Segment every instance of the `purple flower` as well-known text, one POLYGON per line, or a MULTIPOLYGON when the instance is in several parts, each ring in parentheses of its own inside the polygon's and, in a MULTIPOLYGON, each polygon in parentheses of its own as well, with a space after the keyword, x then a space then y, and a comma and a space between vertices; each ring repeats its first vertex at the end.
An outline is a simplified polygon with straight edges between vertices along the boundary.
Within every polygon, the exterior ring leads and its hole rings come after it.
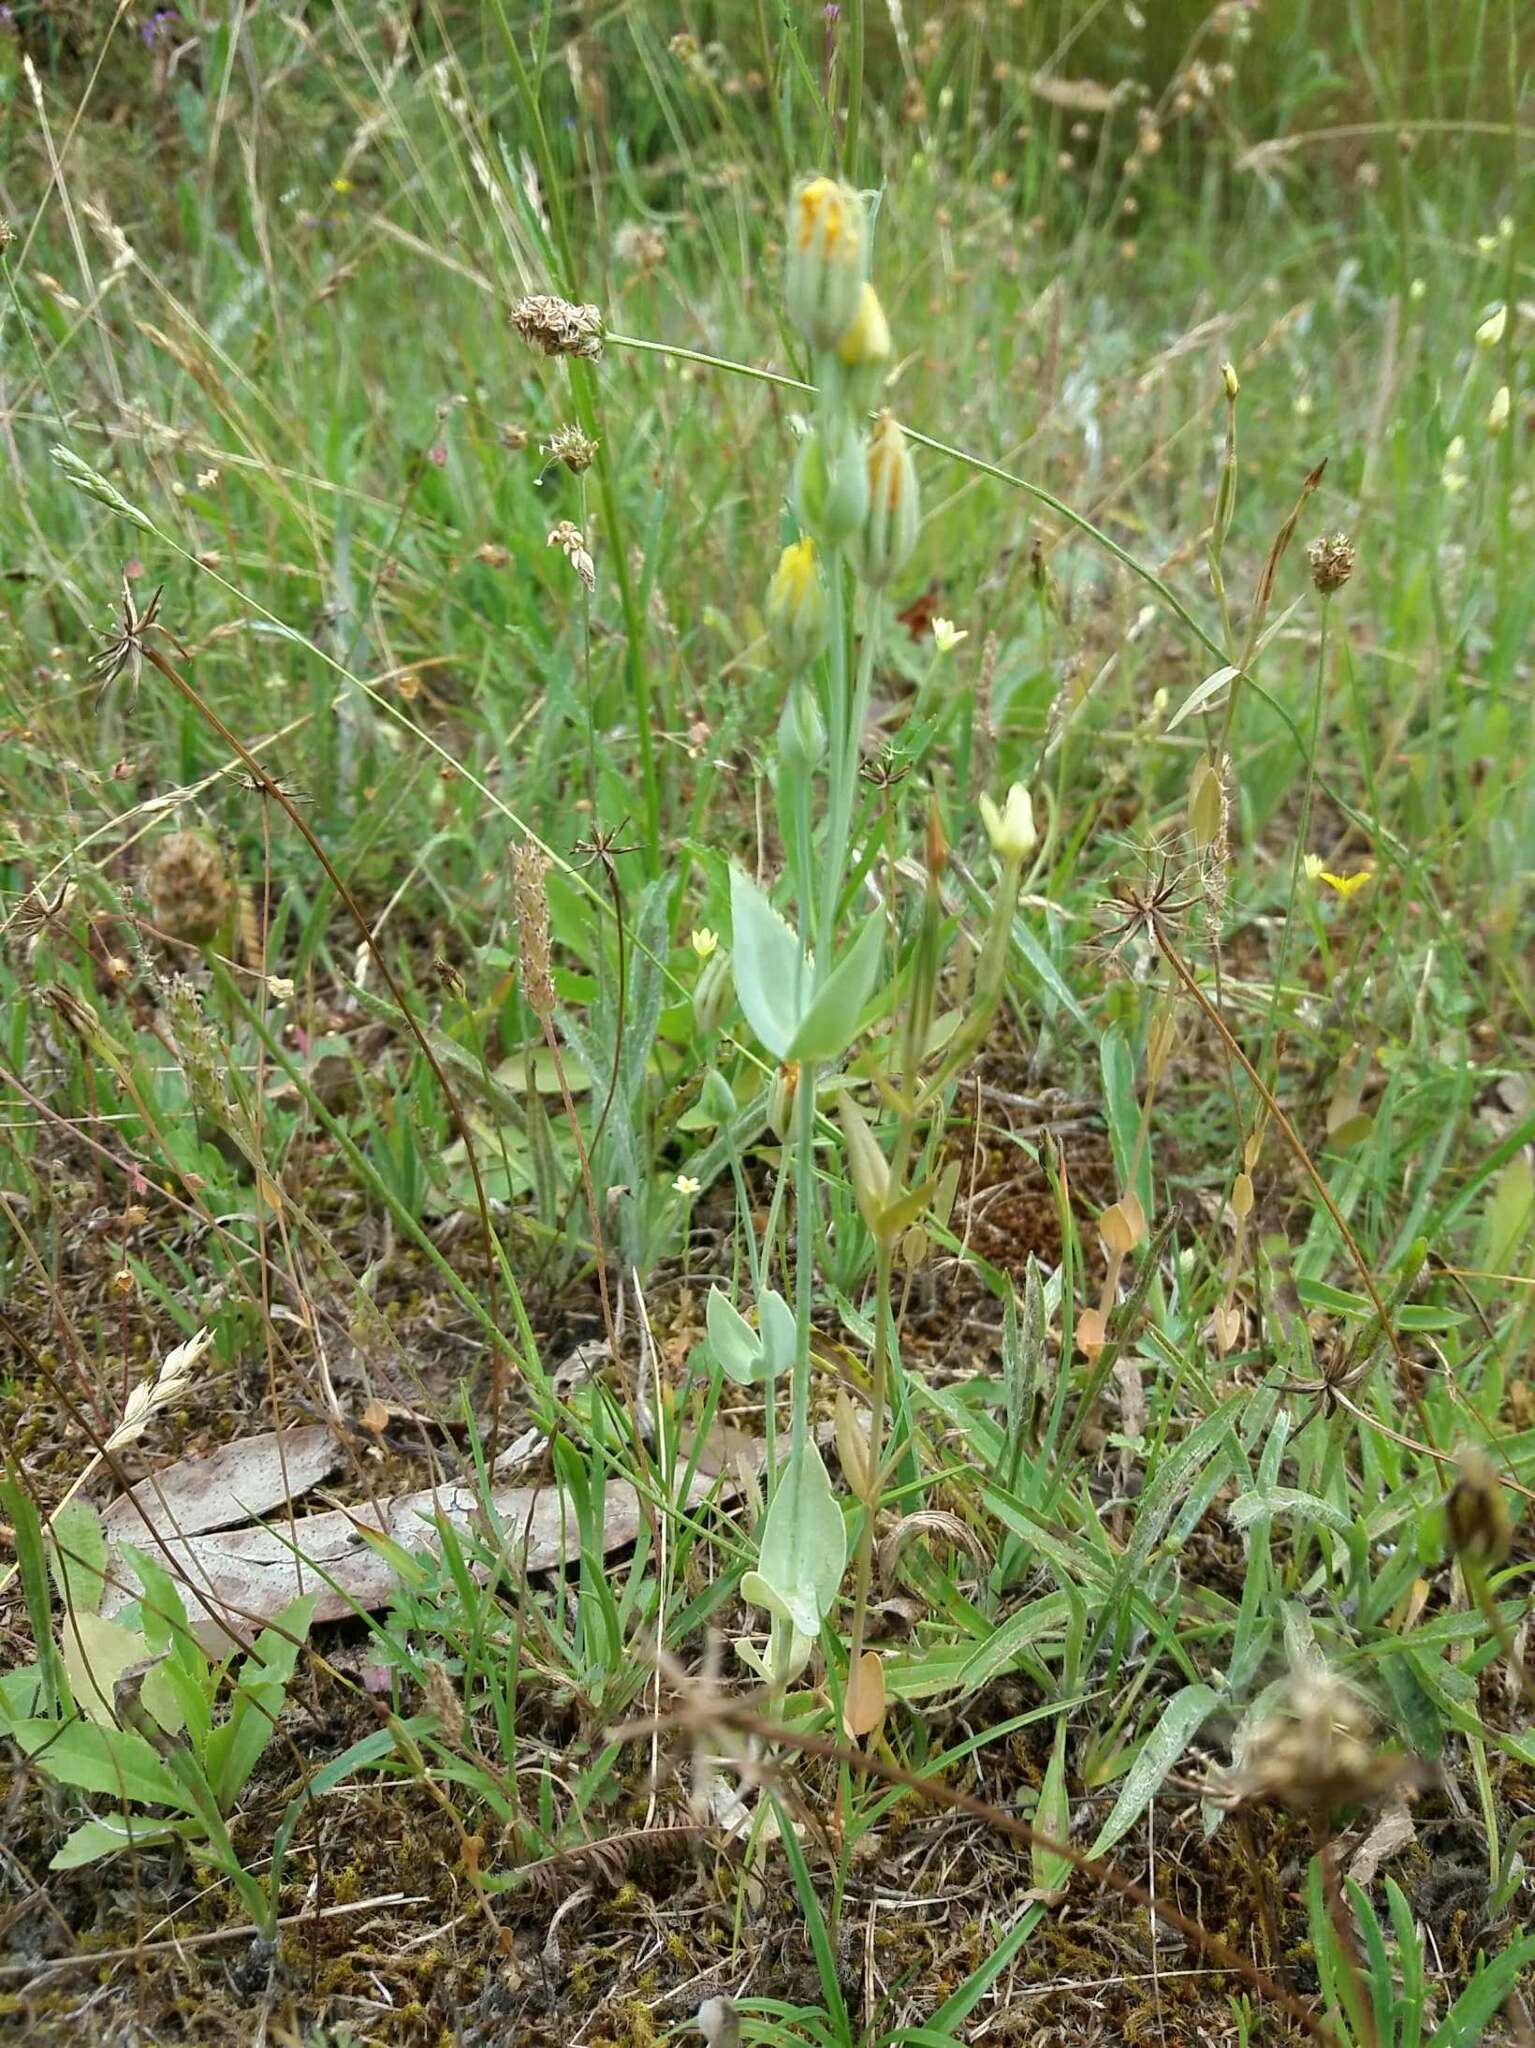
POLYGON ((156 10, 149 21, 143 25, 141 33, 146 48, 153 48, 163 35, 168 37, 171 24, 176 20, 177 12, 176 8, 161 8, 156 10))

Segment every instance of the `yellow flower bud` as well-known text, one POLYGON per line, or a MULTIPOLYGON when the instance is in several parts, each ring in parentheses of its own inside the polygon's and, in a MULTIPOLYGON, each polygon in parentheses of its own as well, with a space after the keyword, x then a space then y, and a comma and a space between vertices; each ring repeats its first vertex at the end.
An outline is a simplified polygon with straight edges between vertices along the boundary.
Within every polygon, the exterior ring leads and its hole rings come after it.
POLYGON ((1015 782, 1010 789, 1004 806, 1000 811, 988 795, 982 794, 980 801, 981 814, 992 848, 1005 863, 1020 864, 1036 846, 1037 836, 1029 791, 1021 784, 1015 782))
POLYGON ((787 219, 785 294, 789 315, 809 343, 817 351, 834 351, 858 314, 865 273, 866 226, 863 202, 856 192, 832 178, 821 176, 799 181, 791 197, 787 219))
POLYGON ((1500 306, 1477 327, 1475 336, 1477 347, 1487 352, 1501 344, 1506 328, 1508 313, 1506 304, 1500 306))
POLYGON ((889 412, 881 412, 870 439, 867 463, 868 504, 861 527, 848 539, 847 550, 856 573, 866 584, 882 588, 902 568, 915 546, 920 522, 918 487, 914 464, 901 427, 889 412))
POLYGON ((892 351, 890 331, 880 300, 872 284, 864 282, 861 289, 856 315, 837 343, 837 354, 844 367, 851 371, 879 368, 889 361, 892 351))
POLYGON ((774 653, 793 672, 805 666, 824 650, 827 635, 828 605, 825 588, 818 573, 815 543, 809 537, 785 547, 769 585, 763 612, 774 653))
POLYGON ((1499 387, 1489 408, 1486 421, 1487 430, 1494 435, 1501 434, 1508 424, 1511 405, 1511 395, 1509 387, 1505 384, 1499 387))

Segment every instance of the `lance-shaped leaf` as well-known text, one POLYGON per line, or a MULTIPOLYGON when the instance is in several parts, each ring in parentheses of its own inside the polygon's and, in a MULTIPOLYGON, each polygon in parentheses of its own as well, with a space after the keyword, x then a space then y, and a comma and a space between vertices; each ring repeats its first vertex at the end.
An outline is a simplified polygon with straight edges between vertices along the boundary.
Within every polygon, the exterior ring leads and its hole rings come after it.
POLYGON ((762 1607, 806 1636, 814 1639, 837 1594, 846 1563, 846 1527, 817 1446, 808 1440, 791 1459, 780 1479, 763 1526, 757 1569, 744 1575, 741 1587, 743 1599, 762 1607))
POLYGON ((789 1058, 802 1015, 801 998, 808 978, 798 939, 754 882, 739 867, 731 866, 732 963, 738 998, 747 1020, 765 1048, 780 1062, 789 1058))

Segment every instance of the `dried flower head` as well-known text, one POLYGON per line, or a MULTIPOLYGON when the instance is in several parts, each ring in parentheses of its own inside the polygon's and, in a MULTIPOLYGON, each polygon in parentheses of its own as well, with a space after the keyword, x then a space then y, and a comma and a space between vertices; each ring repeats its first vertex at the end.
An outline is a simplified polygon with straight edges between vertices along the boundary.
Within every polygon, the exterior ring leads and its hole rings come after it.
POLYGON ((598 450, 599 443, 586 435, 578 425, 572 424, 561 428, 546 441, 546 453, 551 462, 561 463, 573 473, 580 473, 589 468, 598 450))
POLYGON ((525 1000, 536 1015, 546 1022, 554 1015, 555 999, 550 960, 549 912, 545 878, 548 862, 540 847, 525 842, 512 850, 513 886, 519 933, 519 949, 525 1000))
POLYGON ((595 564, 580 530, 571 521, 563 521, 548 534, 547 545, 559 547, 575 570, 588 593, 595 590, 595 564))
POLYGON ((848 539, 847 552, 859 579, 876 588, 883 588, 904 565, 916 543, 920 522, 918 483, 911 453, 900 425, 887 410, 878 416, 869 440, 867 461, 868 505, 861 526, 848 539))
POLYGON ((1231 1770, 1221 1773, 1209 1793, 1214 1802, 1230 1809, 1250 1804, 1277 1803, 1320 1818, 1340 1806, 1372 1802, 1415 1776, 1414 1760, 1379 1748, 1376 1719, 1367 1703, 1343 1681, 1323 1667, 1295 1674, 1279 1706, 1255 1727, 1231 1770))
POLYGON ((1354 570, 1356 559, 1355 547, 1347 535, 1340 531, 1317 539, 1308 547, 1307 556, 1315 589, 1324 596, 1331 596, 1348 581, 1354 570))
POLYGON ((10 245, 14 239, 14 231, 8 221, 0 216, 0 252, 10 245))
POLYGON ((571 356, 599 360, 603 349, 602 316, 600 308, 591 304, 577 305, 550 293, 525 297, 513 307, 510 320, 521 336, 548 357, 571 356))
POLYGON ((171 939, 192 944, 205 944, 213 940, 229 913, 232 896, 222 856, 212 837, 201 831, 185 830, 170 833, 160 841, 148 866, 146 882, 154 923, 160 932, 171 939))
POLYGON ((667 244, 664 229, 635 221, 619 225, 612 238, 612 253, 616 262, 646 274, 658 267, 665 258, 667 244))

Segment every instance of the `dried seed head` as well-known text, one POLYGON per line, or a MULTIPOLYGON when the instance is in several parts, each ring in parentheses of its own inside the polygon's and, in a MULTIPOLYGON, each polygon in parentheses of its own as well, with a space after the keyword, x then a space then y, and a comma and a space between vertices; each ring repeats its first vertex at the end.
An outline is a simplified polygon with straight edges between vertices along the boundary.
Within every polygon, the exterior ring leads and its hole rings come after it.
POLYGON ((580 473, 589 468, 598 450, 599 443, 586 435, 578 425, 571 424, 560 429, 546 442, 546 453, 551 461, 561 463, 573 473, 580 473))
POLYGON ((171 833, 159 842, 147 869, 146 880, 153 918, 160 932, 171 939, 194 944, 205 944, 213 940, 228 915, 232 898, 223 858, 211 836, 193 829, 171 833))
POLYGON ((1332 1672, 1320 1668, 1295 1675, 1279 1708, 1256 1726, 1232 1770, 1221 1775, 1210 1796, 1228 1809, 1252 1803, 1279 1803, 1301 1813, 1323 1816, 1340 1806, 1371 1802, 1412 1776, 1412 1760, 1379 1749, 1375 1717, 1364 1700, 1332 1672))
POLYGON ((1446 1502, 1446 1522, 1451 1549, 1458 1559, 1487 1567, 1496 1567, 1507 1555, 1512 1535, 1503 1493, 1495 1468, 1479 1447, 1467 1444, 1456 1451, 1458 1476, 1446 1502))
POLYGON ((600 359, 603 347, 601 308, 591 304, 575 305, 555 295, 541 294, 525 297, 513 307, 510 320, 521 336, 548 356, 574 356, 594 360, 600 359))
POLYGON ((444 1666, 435 1660, 428 1660, 425 1665, 424 1692, 428 1708, 437 1718, 441 1735, 451 1742, 457 1742, 462 1735, 465 1722, 463 1707, 457 1690, 444 1666))
POLYGON ((14 239, 14 231, 8 221, 0 216, 0 252, 10 245, 14 239))
POLYGON ((550 961, 549 911, 545 881, 547 859, 539 848, 526 842, 513 849, 513 890, 518 923, 524 999, 537 1016, 547 1023, 556 1008, 550 961))
POLYGON ((1319 538, 1309 546, 1307 556, 1315 589, 1324 596, 1330 596, 1348 581, 1355 569, 1356 553, 1354 545, 1346 534, 1338 532, 1319 538))

